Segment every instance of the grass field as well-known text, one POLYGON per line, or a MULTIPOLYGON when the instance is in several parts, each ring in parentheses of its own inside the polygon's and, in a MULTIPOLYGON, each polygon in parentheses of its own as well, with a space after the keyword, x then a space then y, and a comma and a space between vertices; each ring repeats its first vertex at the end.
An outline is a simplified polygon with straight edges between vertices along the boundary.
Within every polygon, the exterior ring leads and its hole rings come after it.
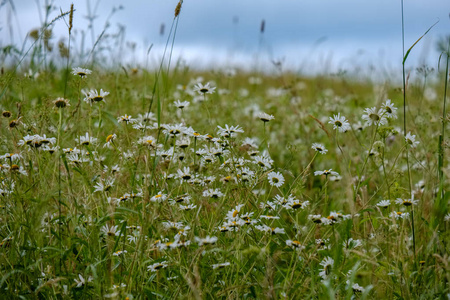
POLYGON ((347 75, 306 77, 286 72, 274 75, 236 70, 195 71, 183 65, 153 71, 145 68, 103 68, 98 65, 55 67, 49 58, 40 55, 46 44, 41 40, 32 56, 15 68, 1 68, 0 123, 0 296, 5 299, 267 299, 448 299, 450 277, 449 188, 448 140, 445 134, 450 119, 445 110, 448 77, 447 52, 438 71, 424 67, 412 71, 404 85, 387 81, 357 80, 347 75))

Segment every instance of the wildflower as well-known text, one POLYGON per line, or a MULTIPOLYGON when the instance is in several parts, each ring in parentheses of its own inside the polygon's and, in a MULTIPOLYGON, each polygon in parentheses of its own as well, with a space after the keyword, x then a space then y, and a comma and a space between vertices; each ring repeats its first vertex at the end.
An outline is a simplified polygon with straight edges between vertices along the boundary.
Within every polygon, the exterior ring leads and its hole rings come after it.
POLYGON ((288 199, 288 201, 283 207, 287 209, 299 209, 299 208, 303 209, 307 206, 309 205, 309 201, 305 201, 303 202, 299 200, 295 199, 288 199))
POLYGON ((101 89, 99 93, 96 89, 94 89, 90 91, 89 94, 90 99, 94 102, 99 102, 103 101, 104 103, 104 97, 105 97, 110 94, 109 93, 109 92, 104 91, 101 89))
POLYGON ((368 126, 374 125, 378 126, 379 125, 383 125, 387 124, 387 119, 384 115, 385 111, 382 108, 378 110, 378 113, 375 106, 374 108, 367 108, 363 111, 366 113, 362 116, 362 119, 366 121, 365 125, 368 126))
POLYGON ((355 294, 359 294, 364 292, 365 289, 357 283, 356 283, 352 285, 352 289, 355 294))
POLYGON ((117 137, 117 135, 115 134, 111 134, 106 137, 106 142, 103 147, 110 148, 111 146, 114 142, 114 141, 117 137))
POLYGON ((272 167, 273 161, 270 157, 266 156, 262 155, 264 156, 256 156, 252 157, 254 163, 260 166, 264 169, 269 169, 272 167))
POLYGON ((350 123, 348 122, 344 116, 340 116, 340 113, 337 114, 339 115, 334 115, 334 116, 329 118, 329 122, 328 123, 333 125, 333 129, 337 129, 340 132, 345 132, 351 129, 350 123))
POLYGON ((257 117, 258 118, 265 123, 270 121, 274 119, 274 116, 272 115, 267 114, 267 113, 262 112, 258 114, 257 117))
POLYGON ((415 140, 415 137, 417 136, 410 134, 412 133, 408 132, 405 137, 405 141, 407 145, 411 146, 412 148, 416 148, 416 147, 420 142, 415 140))
POLYGON ((361 240, 354 240, 353 238, 349 238, 348 240, 343 242, 343 246, 347 248, 348 249, 353 249, 362 245, 362 244, 361 240))
POLYGON ((380 202, 375 205, 382 208, 387 208, 390 204, 390 200, 381 200, 380 202))
POLYGON ((106 224, 100 229, 101 233, 102 233, 108 236, 118 236, 120 235, 120 231, 118 231, 118 225, 110 226, 109 226, 106 224))
POLYGON ((158 203, 165 201, 167 198, 167 194, 164 194, 160 191, 159 193, 151 198, 150 197, 150 201, 155 202, 160 202, 158 203))
POLYGON ((223 197, 225 195, 220 191, 221 190, 217 188, 215 189, 209 189, 204 191, 203 194, 204 197, 215 198, 223 197))
POLYGON ((326 176, 330 175, 330 174, 335 176, 339 176, 339 173, 338 173, 334 171, 331 170, 333 169, 327 169, 329 170, 319 171, 315 171, 314 174, 315 176, 322 175, 326 175, 326 176))
POLYGON ((114 251, 113 256, 119 256, 125 253, 127 253, 127 250, 119 250, 115 252, 114 251))
POLYGON ((60 97, 53 101, 55 108, 65 108, 66 106, 70 106, 69 100, 67 99, 62 98, 60 97))
POLYGON ((190 143, 190 141, 189 137, 182 137, 176 141, 176 146, 181 147, 179 148, 184 149, 188 147, 189 147, 190 143))
POLYGON ((299 241, 293 240, 286 240, 286 245, 292 248, 298 250, 296 251, 300 251, 304 249, 305 248, 299 241))
POLYGON ((90 133, 86 132, 85 136, 80 136, 74 140, 81 145, 85 145, 87 146, 91 144, 93 144, 97 142, 97 138, 89 136, 89 134, 90 133))
POLYGON ((334 260, 330 257, 325 257, 320 264, 323 267, 320 269, 319 276, 323 279, 325 280, 331 272, 331 268, 332 268, 334 264, 334 260))
POLYGON ((240 218, 239 214, 241 209, 244 205, 245 204, 239 204, 233 209, 227 212, 227 214, 226 219, 231 220, 236 220, 240 218))
POLYGON ((190 102, 186 101, 180 102, 182 101, 178 100, 174 102, 174 106, 175 106, 180 109, 182 109, 188 106, 189 106, 190 102))
POLYGON ((216 243, 218 239, 217 237, 210 237, 209 235, 205 238, 203 238, 195 237, 195 241, 197 242, 199 246, 206 245, 211 245, 216 243))
POLYGON ((204 85, 201 83, 197 83, 194 88, 193 91, 203 95, 207 94, 211 94, 215 92, 216 87, 211 87, 209 82, 204 85))
POLYGON ((329 244, 329 239, 316 239, 315 241, 318 248, 318 250, 323 250, 330 249, 330 245, 327 245, 328 242, 329 244))
POLYGON ((268 180, 270 185, 272 186, 281 187, 284 183, 285 181, 283 175, 279 172, 270 172, 268 175, 268 180))
POLYGON ((98 192, 104 192, 108 191, 113 187, 115 179, 108 179, 101 182, 101 181, 97 183, 94 187, 94 189, 95 187, 94 192, 100 191, 98 192))
POLYGON ((84 286, 88 283, 93 281, 93 279, 90 275, 87 279, 87 281, 81 274, 77 275, 79 276, 79 281, 78 279, 74 279, 74 280, 77 284, 76 288, 77 287, 81 287, 84 286))
POLYGON ((167 124, 161 126, 164 130, 162 131, 166 134, 168 134, 172 137, 174 137, 182 133, 184 133, 187 131, 187 127, 186 127, 182 124, 175 124, 173 125, 167 124))
POLYGON ((153 149, 157 148, 156 139, 152 136, 145 136, 141 138, 137 141, 138 146, 139 145, 146 146, 152 149, 153 149))
POLYGON ((190 204, 188 205, 179 205, 179 209, 182 210, 187 211, 195 209, 197 206, 198 205, 190 204))
POLYGON ((322 223, 322 219, 323 219, 321 215, 309 215, 308 218, 310 220, 317 224, 318 224, 322 223))
POLYGON ((255 228, 261 231, 269 233, 273 235, 278 234, 285 234, 285 230, 282 228, 277 228, 279 227, 273 228, 266 225, 256 225, 255 228))
POLYGON ((134 123, 135 122, 135 118, 134 120, 130 115, 125 114, 125 115, 118 117, 117 119, 119 123, 122 122, 126 123, 126 124, 130 123, 134 123))
POLYGON ((384 109, 385 113, 384 114, 387 118, 391 118, 396 119, 397 117, 397 109, 391 101, 389 98, 386 102, 381 105, 381 108, 384 109))
POLYGON ((226 123, 224 128, 220 127, 222 126, 216 126, 219 128, 218 133, 219 135, 223 137, 230 138, 235 137, 236 133, 243 133, 244 131, 239 125, 235 126, 230 126, 227 124, 226 123))
POLYGON ((168 263, 167 261, 163 261, 161 262, 155 263, 147 267, 147 271, 156 272, 160 269, 162 269, 168 267, 168 263))
POLYGON ((230 262, 224 262, 226 263, 214 264, 212 266, 213 269, 223 268, 230 265, 230 262))
POLYGON ((395 202, 396 202, 396 204, 404 205, 405 206, 409 206, 416 205, 419 201, 420 200, 415 200, 414 197, 414 193, 411 199, 405 199, 397 198, 395 202))
POLYGON ((178 176, 178 178, 185 180, 189 180, 193 177, 191 173, 190 175, 190 168, 188 167, 183 167, 183 170, 177 170, 178 176))
POLYGON ((392 211, 389 216, 396 219, 407 219, 409 217, 409 213, 407 211, 406 213, 402 212, 392 211))
POLYGON ((450 220, 450 213, 446 214, 448 215, 445 215, 444 220, 445 222, 449 222, 450 220))
POLYGON ((321 154, 326 154, 328 151, 323 144, 317 143, 313 143, 311 148, 313 149, 317 152, 321 154))
POLYGON ((81 77, 81 78, 85 78, 84 77, 91 74, 92 72, 91 70, 82 68, 80 67, 76 67, 72 69, 72 73, 73 75, 77 75, 81 77))
POLYGON ((3 159, 11 161, 16 161, 23 158, 21 154, 19 153, 5 153, 4 155, 0 156, 0 159, 3 159))
POLYGON ((5 118, 10 118, 12 115, 13 114, 9 111, 2 111, 2 116, 5 118))

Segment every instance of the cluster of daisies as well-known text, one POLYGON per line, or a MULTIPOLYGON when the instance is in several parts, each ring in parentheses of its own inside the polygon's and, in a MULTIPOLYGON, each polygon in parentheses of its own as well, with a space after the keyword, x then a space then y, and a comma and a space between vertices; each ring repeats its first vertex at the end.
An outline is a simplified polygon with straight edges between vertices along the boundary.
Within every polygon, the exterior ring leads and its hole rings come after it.
MULTIPOLYGON (((134 116, 130 112, 116 117, 121 130, 115 127, 116 132, 104 132, 102 128, 97 129, 98 133, 86 132, 71 139, 64 139, 64 145, 55 137, 48 137, 44 134, 25 135, 17 141, 17 152, 0 155, 0 173, 15 175, 4 176, 0 182, 0 195, 6 197, 12 195, 17 185, 15 176, 28 176, 25 161, 31 157, 30 153, 57 153, 73 167, 100 173, 91 180, 91 198, 97 200, 104 200, 107 205, 106 212, 113 212, 118 207, 135 208, 139 202, 145 212, 170 208, 171 218, 153 221, 160 236, 150 236, 143 233, 141 225, 125 226, 112 219, 102 223, 94 222, 94 215, 89 216, 89 202, 84 203, 86 210, 85 223, 94 226, 101 224, 100 235, 103 240, 113 240, 124 236, 128 244, 111 254, 118 259, 129 256, 140 241, 148 244, 151 251, 159 252, 158 259, 150 259, 146 269, 152 274, 176 264, 169 253, 176 249, 200 248, 218 244, 221 236, 246 235, 260 234, 261 241, 266 237, 278 236, 282 246, 292 250, 300 257, 310 241, 293 231, 289 224, 294 224, 299 233, 315 228, 329 233, 329 228, 347 220, 359 217, 359 213, 347 214, 337 211, 317 213, 319 207, 303 195, 293 195, 282 169, 277 169, 268 149, 262 149, 265 144, 254 137, 243 137, 244 129, 238 125, 220 124, 211 132, 200 132, 183 122, 160 124, 154 113, 148 112, 134 116), (196 228, 194 234, 194 219, 187 218, 188 211, 196 211, 196 216, 205 214, 205 203, 215 208, 220 208, 223 216, 215 221, 213 229, 196 228), (133 174, 133 186, 125 189, 120 182, 129 175, 127 171, 140 161, 144 161, 143 167, 133 174), (241 198, 236 196, 235 190, 241 191, 248 196, 241 198), (306 218, 293 218, 298 213, 306 218)), ((363 125, 360 121, 353 125, 339 113, 328 118, 328 123, 340 134, 353 130, 371 126, 380 127, 397 118, 397 107, 388 99, 379 107, 366 108, 362 117, 363 125)), ((334 259, 328 255, 331 247, 342 246, 347 255, 352 255, 350 250, 361 247, 365 241, 349 237, 340 245, 332 245, 329 238, 313 238, 314 249, 322 252, 317 275, 324 281, 329 280, 335 265, 334 259)), ((217 92, 221 95, 230 91, 217 89, 210 83, 203 84, 201 79, 195 79, 188 84, 177 86, 176 95, 185 97, 190 94, 194 104, 207 101, 207 97, 217 92)), ((410 199, 382 200, 373 205, 393 220, 406 220, 411 216, 407 210, 418 203, 413 194, 410 199), (396 204, 398 209, 389 209, 396 204)), ((103 89, 82 90, 85 102, 91 106, 101 102, 105 105, 109 93, 103 89)), ((327 183, 343 179, 339 173, 331 169, 313 170, 313 176, 327 183)), ((82 287, 91 283, 93 279, 90 275, 79 274, 74 280, 75 287, 82 287)), ((328 150, 322 143, 313 143, 314 158, 326 157, 328 150)), ((47 213, 42 220, 42 228, 54 226, 57 214, 47 213)), ((404 137, 405 147, 415 148, 419 143, 409 131, 404 137)), ((176 99, 173 103, 180 115, 192 102, 176 99)), ((63 110, 70 106, 70 100, 59 98, 53 102, 56 109, 63 110)), ((73 68, 73 74, 84 78, 93 73, 89 69, 73 68)), ((255 114, 265 125, 276 118, 264 112, 255 114)), ((364 287, 350 281, 349 272, 347 283, 355 293, 363 293, 364 287)), ((212 270, 233 265, 228 261, 215 263, 211 264, 212 270)), ((376 155, 374 148, 367 154, 376 155)), ((253 78, 254 84, 260 84, 258 80, 253 78)))

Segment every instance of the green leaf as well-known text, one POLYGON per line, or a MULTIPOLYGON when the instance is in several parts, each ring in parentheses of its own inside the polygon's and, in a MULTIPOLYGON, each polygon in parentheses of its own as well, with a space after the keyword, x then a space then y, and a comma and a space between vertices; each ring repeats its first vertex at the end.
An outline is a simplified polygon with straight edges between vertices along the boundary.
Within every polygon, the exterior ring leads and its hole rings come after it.
POLYGON ((404 65, 407 58, 409 54, 415 45, 430 31, 439 21, 438 21, 432 25, 416 42, 408 49, 403 59, 403 60, 402 64, 404 65))

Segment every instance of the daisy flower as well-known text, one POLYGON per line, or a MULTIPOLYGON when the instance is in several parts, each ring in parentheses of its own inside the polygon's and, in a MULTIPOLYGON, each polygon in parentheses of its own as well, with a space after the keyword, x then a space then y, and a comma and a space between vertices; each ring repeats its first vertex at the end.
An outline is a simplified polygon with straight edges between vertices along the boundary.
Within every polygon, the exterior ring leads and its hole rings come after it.
POLYGON ((97 138, 89 136, 89 134, 90 133, 86 132, 85 136, 80 136, 74 140, 81 145, 85 145, 87 146, 91 144, 93 144, 97 142, 97 138))
POLYGON ((147 271, 156 272, 160 269, 162 269, 168 267, 168 263, 167 261, 163 261, 161 262, 155 263, 147 267, 147 271))
POLYGON ((104 192, 108 191, 113 187, 115 180, 116 179, 105 179, 107 180, 103 180, 97 183, 96 184, 94 187, 94 192, 104 192))
POLYGON ((270 172, 268 175, 268 180, 270 185, 272 186, 281 187, 284 183, 285 181, 283 175, 279 172, 270 172))
POLYGON ((106 224, 100 229, 101 233, 102 233, 108 236, 118 236, 120 235, 120 231, 118 231, 118 225, 110 226, 109 226, 106 224))
POLYGON ((387 208, 390 204, 390 200, 381 200, 380 202, 375 205, 382 208, 387 208))
POLYGON ((178 171, 177 169, 178 178, 185 180, 189 180, 192 179, 193 175, 190 172, 190 168, 188 167, 183 167, 183 170, 179 169, 178 171))
POLYGON ((206 236, 208 237, 203 238, 195 237, 195 241, 197 242, 199 246, 206 245, 211 245, 216 243, 218 239, 218 238, 214 236, 215 237, 206 236))
POLYGON ((323 267, 320 269, 319 276, 323 279, 325 280, 331 272, 331 268, 332 268, 334 264, 334 260, 330 257, 327 257, 323 259, 320 264, 323 267))
POLYGON ((326 176, 330 175, 330 174, 335 176, 339 176, 339 173, 338 173, 334 171, 331 170, 333 169, 329 169, 327 170, 319 171, 315 171, 314 174, 315 176, 322 175, 326 175, 326 176))
POLYGON ((258 114, 257 113, 257 118, 258 118, 265 123, 270 121, 274 119, 275 119, 273 115, 270 115, 266 113, 262 112, 258 114))
POLYGON ((119 256, 125 253, 127 253, 127 250, 119 250, 115 252, 114 251, 113 256, 119 256))
POLYGON ((197 83, 194 87, 193 91, 196 92, 197 92, 202 95, 209 94, 213 94, 216 88, 217 87, 211 87, 209 82, 204 85, 201 83, 197 83))
POLYGON ((317 143, 313 143, 311 148, 318 152, 318 153, 322 154, 326 154, 328 151, 323 144, 317 143))
POLYGON ((123 122, 127 124, 129 123, 133 123, 135 122, 135 118, 134 120, 130 115, 125 114, 125 115, 118 117, 117 119, 119 123, 123 122))
POLYGON ((225 127, 217 126, 218 128, 218 134, 223 137, 229 138, 231 137, 235 137, 236 133, 243 133, 244 131, 239 125, 235 126, 230 126, 227 124, 225 124, 225 127))
POLYGON ((111 134, 107 136, 105 140, 106 142, 103 147, 106 148, 111 148, 111 146, 114 142, 114 141, 117 137, 117 135, 115 134, 111 134))
POLYGON ((178 100, 176 101, 172 104, 175 104, 173 105, 180 109, 182 109, 188 106, 189 106, 190 102, 186 101, 180 102, 182 101, 178 100))
POLYGON ((198 205, 190 204, 188 205, 179 205, 179 210, 186 211, 192 210, 196 208, 197 206, 198 205))
POLYGON ((394 212, 391 212, 389 216, 396 219, 407 219, 409 217, 409 213, 407 211, 406 213, 402 212, 392 211, 394 212))
POLYGON ((300 251, 306 248, 298 241, 294 240, 286 240, 286 244, 287 246, 292 248, 298 251, 300 251))
POLYGON ((74 75, 81 76, 79 77, 84 78, 86 76, 91 74, 92 72, 91 70, 82 68, 80 67, 76 67, 72 69, 72 74, 74 75))
POLYGON ((99 93, 96 89, 94 89, 90 91, 89 94, 90 99, 94 102, 99 102, 103 101, 104 103, 104 97, 105 97, 110 94, 110 93, 101 89, 99 93))
POLYGON ((381 108, 385 110, 385 111, 384 115, 388 118, 398 119, 397 118, 397 109, 391 101, 389 98, 386 102, 381 105, 381 108))
POLYGON ((203 194, 204 197, 215 198, 223 197, 225 195, 220 191, 221 190, 217 188, 215 189, 209 189, 204 191, 203 194))
POLYGON ((355 294, 359 294, 363 293, 365 289, 357 283, 356 283, 352 285, 352 289, 355 294))
POLYGON ((285 230, 282 228, 277 228, 279 227, 273 228, 266 225, 256 225, 255 228, 263 232, 265 232, 269 233, 273 235, 278 234, 285 234, 285 230))
POLYGON ((60 108, 64 108, 68 106, 70 106, 69 100, 67 99, 65 99, 60 97, 58 98, 57 99, 53 101, 54 106, 59 109, 60 108))
POLYGON ((261 155, 263 156, 253 156, 252 158, 254 163, 260 166, 265 169, 269 169, 271 168, 274 161, 269 157, 267 156, 261 155))
POLYGON ((333 125, 333 129, 337 129, 340 132, 345 132, 351 129, 350 123, 348 122, 344 116, 340 116, 340 113, 337 114, 339 115, 334 115, 334 116, 329 118, 329 122, 328 123, 333 125))
POLYGON ((450 220, 450 214, 449 212, 446 216, 445 214, 444 221, 449 222, 450 220))
POLYGON ((88 283, 93 281, 93 279, 90 275, 86 280, 80 273, 79 276, 78 274, 79 278, 80 279, 74 279, 74 280, 77 284, 76 288, 77 287, 81 287, 84 286, 88 283))
POLYGON ((420 142, 415 140, 415 138, 416 136, 411 134, 411 132, 408 132, 405 137, 405 141, 407 145, 411 146, 412 148, 416 148, 416 147, 420 142))
POLYGON ((160 191, 160 192, 151 198, 150 197, 150 201, 155 202, 162 202, 166 200, 167 198, 167 194, 165 194, 160 191))
POLYGON ((417 205, 419 201, 414 199, 414 194, 413 197, 410 199, 405 199, 397 198, 395 202, 397 204, 407 206, 417 205))
POLYGON ((363 120, 365 120, 365 124, 366 126, 377 125, 383 125, 387 124, 387 119, 384 115, 386 111, 382 108, 381 108, 377 111, 376 107, 372 107, 374 108, 367 108, 364 110, 365 114, 362 117, 363 120))

